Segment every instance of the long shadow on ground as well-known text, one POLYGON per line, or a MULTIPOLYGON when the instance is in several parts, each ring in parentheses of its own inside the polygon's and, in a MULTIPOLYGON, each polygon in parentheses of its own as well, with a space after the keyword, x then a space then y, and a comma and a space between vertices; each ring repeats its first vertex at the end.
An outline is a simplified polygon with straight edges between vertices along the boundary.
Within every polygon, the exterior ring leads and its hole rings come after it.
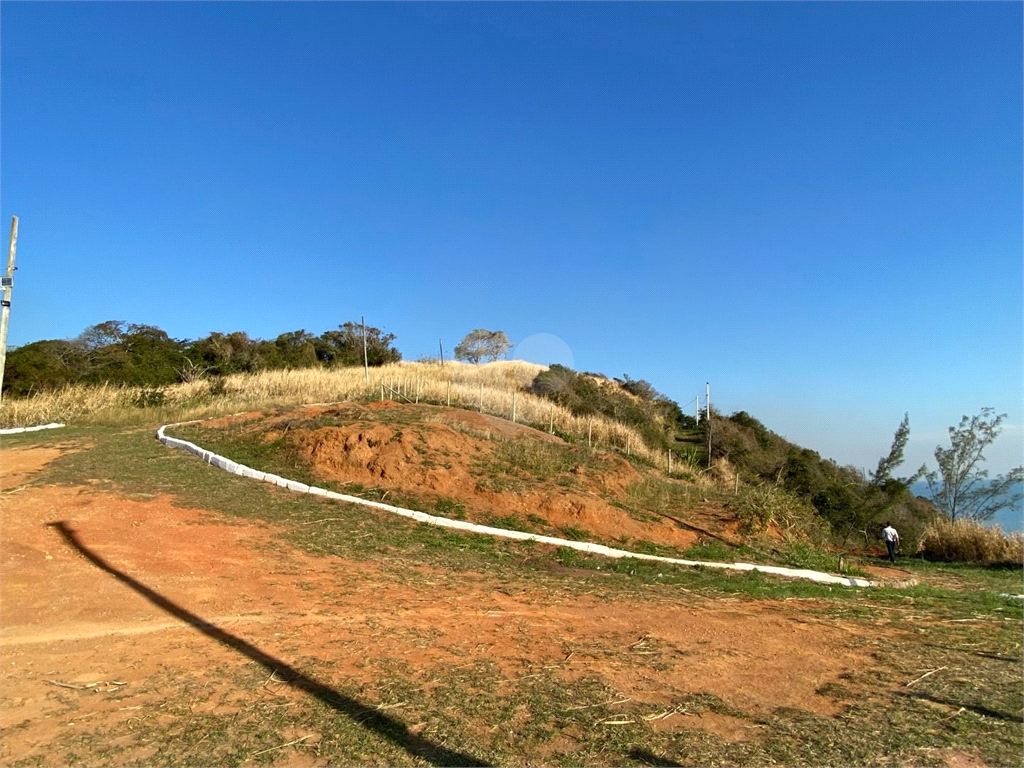
POLYGON ((144 597, 158 607, 226 646, 243 654, 270 672, 287 673, 286 684, 312 695, 341 714, 386 738, 412 755, 437 766, 486 766, 487 764, 467 755, 447 749, 410 732, 402 722, 354 700, 319 682, 243 640, 198 617, 127 575, 117 570, 85 546, 78 538, 76 533, 63 521, 47 524, 56 529, 67 543, 93 564, 144 597))
POLYGON ((655 754, 645 749, 638 747, 634 747, 628 754, 630 758, 649 766, 653 766, 659 768, 682 768, 682 764, 660 755, 655 754))

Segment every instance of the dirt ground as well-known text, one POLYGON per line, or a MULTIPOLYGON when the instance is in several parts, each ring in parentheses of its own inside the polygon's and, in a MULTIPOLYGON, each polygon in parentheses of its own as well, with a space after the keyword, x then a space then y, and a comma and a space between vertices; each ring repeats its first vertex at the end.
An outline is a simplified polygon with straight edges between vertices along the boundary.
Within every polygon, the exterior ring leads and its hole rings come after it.
MULTIPOLYGON (((298 669, 310 659, 332 659, 334 676, 380 692, 388 659, 424 676, 485 656, 506 675, 521 675, 541 665, 557 665, 568 675, 599 675, 622 697, 658 704, 686 692, 711 692, 735 707, 755 712, 790 706, 830 716, 840 703, 814 691, 873 662, 856 625, 815 619, 796 602, 703 601, 690 595, 629 603, 542 589, 503 594, 485 579, 424 571, 422 581, 397 583, 382 565, 306 556, 281 544, 270 527, 239 523, 200 509, 182 510, 164 496, 135 501, 88 487, 21 486, 66 447, 3 450, 3 495, 0 510, 0 730, 0 762, 6 766, 30 756, 42 765, 65 764, 65 753, 49 746, 75 728, 110 734, 124 765, 143 760, 155 750, 145 737, 147 725, 178 717, 161 711, 163 698, 182 686, 220 685, 219 694, 200 706, 226 715, 242 710, 253 696, 281 696, 283 702, 305 695, 270 678, 260 691, 231 690, 212 671, 254 663, 237 649, 243 643, 298 669), (98 559, 168 602, 154 602, 73 547, 53 524, 59 521, 98 559), (184 611, 240 641, 233 648, 181 618, 184 611), (634 663, 638 654, 657 653, 660 666, 645 672, 634 663)), ((657 721, 658 729, 704 729, 734 742, 759 738, 750 722, 708 712, 700 716, 680 714, 657 721)), ((277 765, 322 765, 310 751, 284 750, 277 765)))

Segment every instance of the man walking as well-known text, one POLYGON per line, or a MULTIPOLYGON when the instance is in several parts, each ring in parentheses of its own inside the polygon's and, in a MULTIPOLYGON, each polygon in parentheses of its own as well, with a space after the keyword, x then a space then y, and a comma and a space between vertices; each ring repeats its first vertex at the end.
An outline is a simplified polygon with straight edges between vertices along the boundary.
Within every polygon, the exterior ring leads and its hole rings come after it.
POLYGON ((890 561, 895 563, 895 551, 900 541, 898 532, 892 527, 891 522, 887 521, 882 531, 882 534, 886 544, 890 561))

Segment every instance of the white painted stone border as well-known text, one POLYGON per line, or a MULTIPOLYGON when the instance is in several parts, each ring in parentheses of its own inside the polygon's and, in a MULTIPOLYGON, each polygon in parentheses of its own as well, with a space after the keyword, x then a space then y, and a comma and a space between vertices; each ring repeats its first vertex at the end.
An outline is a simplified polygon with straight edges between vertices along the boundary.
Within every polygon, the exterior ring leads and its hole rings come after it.
POLYGON ((432 515, 347 495, 297 482, 259 471, 235 462, 189 442, 164 435, 167 428, 196 423, 205 420, 194 420, 161 426, 156 433, 157 439, 167 446, 187 450, 211 465, 240 476, 269 483, 294 491, 365 506, 393 513, 419 522, 446 528, 517 540, 525 540, 578 550, 591 554, 615 558, 630 558, 696 567, 715 568, 742 571, 757 571, 786 577, 805 579, 821 583, 857 587, 881 586, 867 579, 839 576, 811 570, 741 563, 727 563, 708 561, 696 561, 642 554, 611 548, 600 544, 562 539, 519 531, 500 529, 432 515))
POLYGON ((61 423, 49 423, 49 424, 26 427, 20 427, 0 429, 0 435, 13 434, 28 432, 32 432, 46 429, 61 428, 67 426, 61 423))

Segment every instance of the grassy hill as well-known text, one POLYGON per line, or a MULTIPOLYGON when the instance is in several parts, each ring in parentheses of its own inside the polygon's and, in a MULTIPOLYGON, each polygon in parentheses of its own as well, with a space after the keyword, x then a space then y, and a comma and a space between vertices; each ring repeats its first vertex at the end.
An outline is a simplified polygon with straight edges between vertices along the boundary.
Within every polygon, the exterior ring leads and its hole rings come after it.
MULTIPOLYGON (((560 439, 570 453, 623 458, 639 475, 626 496, 606 498, 600 503, 638 515, 676 515, 678 526, 702 527, 698 515, 713 512, 746 545, 762 551, 764 538, 825 552, 830 545, 849 549, 878 547, 877 526, 884 519, 893 519, 911 550, 934 514, 932 506, 895 479, 873 484, 856 469, 840 466, 771 432, 758 419, 742 411, 726 417, 716 412, 699 423, 645 381, 577 372, 557 364, 547 367, 519 361, 502 361, 479 365, 451 362, 392 363, 365 370, 359 367, 284 369, 229 375, 164 386, 73 385, 27 397, 5 397, 0 412, 3 427, 47 423, 122 425, 159 420, 164 423, 208 418, 244 411, 346 401, 355 403, 394 402, 410 406, 430 404, 499 418, 560 439)), ((671 537, 634 537, 656 546, 679 546, 671 537)), ((545 459, 559 465, 572 461, 568 454, 545 459)), ((498 465, 476 468, 484 474, 501 473, 498 465)), ((469 507, 497 507, 475 498, 469 507)), ((533 448, 534 459, 552 448, 533 448)))

